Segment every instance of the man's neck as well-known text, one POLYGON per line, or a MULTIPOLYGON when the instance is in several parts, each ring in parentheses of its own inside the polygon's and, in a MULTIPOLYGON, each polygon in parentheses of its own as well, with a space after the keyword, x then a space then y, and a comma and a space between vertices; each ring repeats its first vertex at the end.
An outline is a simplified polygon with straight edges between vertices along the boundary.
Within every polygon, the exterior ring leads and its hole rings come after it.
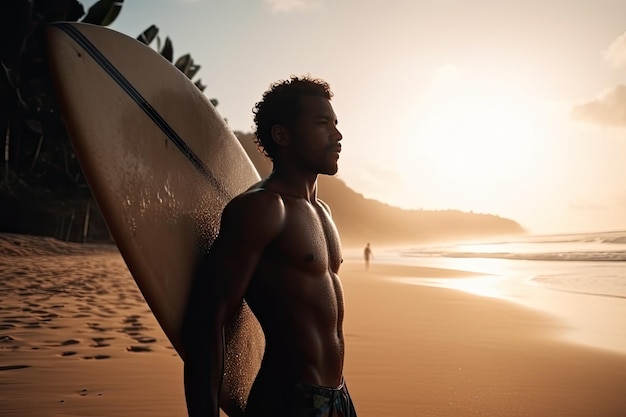
POLYGON ((275 165, 273 171, 268 177, 268 181, 275 184, 280 191, 282 193, 296 197, 303 198, 311 202, 317 201, 317 174, 304 174, 298 171, 279 167, 275 165))

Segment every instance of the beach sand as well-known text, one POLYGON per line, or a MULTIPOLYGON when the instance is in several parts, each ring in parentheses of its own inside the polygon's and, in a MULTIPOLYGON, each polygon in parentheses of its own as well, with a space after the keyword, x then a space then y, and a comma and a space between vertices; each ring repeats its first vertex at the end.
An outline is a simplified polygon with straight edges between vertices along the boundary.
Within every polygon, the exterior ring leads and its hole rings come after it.
POLYGON ((360 264, 353 263, 343 266, 342 275, 346 297, 345 329, 347 346, 345 372, 355 403, 363 416, 480 416, 587 417, 591 416, 626 417, 626 356, 570 344, 559 338, 564 325, 547 316, 505 301, 468 294, 454 290, 389 282, 383 278, 402 276, 448 277, 457 276, 460 272, 422 268, 375 265, 366 273, 360 264))
MULTIPOLYGON (((542 314, 505 301, 468 294, 453 290, 404 284, 388 279, 400 277, 462 277, 470 274, 461 271, 373 264, 368 272, 360 262, 346 261, 341 270, 346 302, 344 333, 346 340, 345 376, 360 416, 447 416, 626 417, 626 356, 570 344, 558 337, 564 324, 542 314)), ((142 298, 116 249, 110 246, 73 245, 46 239, 0 234, 0 416, 42 417, 51 416, 185 416, 181 361, 171 347, 142 298)))

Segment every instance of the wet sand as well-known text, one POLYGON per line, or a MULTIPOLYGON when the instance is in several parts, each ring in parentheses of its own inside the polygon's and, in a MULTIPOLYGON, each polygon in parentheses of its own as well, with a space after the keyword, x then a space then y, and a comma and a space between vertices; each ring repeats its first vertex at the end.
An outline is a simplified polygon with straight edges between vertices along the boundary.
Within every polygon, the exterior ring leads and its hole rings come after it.
POLYGON ((506 416, 621 417, 626 415, 626 355, 591 349, 567 342, 561 337, 565 324, 543 314, 499 299, 477 296, 454 290, 405 284, 387 280, 399 276, 458 277, 459 271, 442 270, 374 264, 367 273, 359 263, 349 263, 343 267, 342 279, 345 289, 347 306, 345 324, 347 344, 345 372, 360 415, 371 416, 506 416))
MULTIPOLYGON (((346 297, 345 334, 347 347, 344 373, 360 416, 511 416, 624 417, 626 413, 626 357, 567 343, 557 336, 565 325, 543 314, 504 301, 462 293, 454 290, 403 284, 389 280, 395 277, 461 277, 469 274, 461 271, 372 264, 371 270, 365 272, 361 263, 346 261, 340 270, 346 297)), ((47 239, 0 234, 0 416, 42 417, 49 416, 185 416, 181 363, 144 302, 116 249, 112 246, 74 245, 47 239)))

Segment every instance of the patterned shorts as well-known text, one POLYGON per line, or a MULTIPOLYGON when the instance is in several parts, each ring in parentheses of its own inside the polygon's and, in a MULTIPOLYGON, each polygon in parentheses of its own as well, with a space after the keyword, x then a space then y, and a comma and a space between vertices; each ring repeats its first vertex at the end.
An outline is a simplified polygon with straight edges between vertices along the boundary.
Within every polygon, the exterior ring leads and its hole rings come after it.
POLYGON ((344 381, 341 384, 338 388, 330 388, 307 384, 300 383, 296 384, 290 417, 356 417, 356 412, 344 381))

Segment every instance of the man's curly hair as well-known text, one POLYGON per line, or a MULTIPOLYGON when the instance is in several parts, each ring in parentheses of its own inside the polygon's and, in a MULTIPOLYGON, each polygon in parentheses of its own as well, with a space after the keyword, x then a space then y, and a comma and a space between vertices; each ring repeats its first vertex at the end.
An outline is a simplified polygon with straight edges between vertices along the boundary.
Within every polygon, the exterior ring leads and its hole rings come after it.
POLYGON ((277 146, 272 137, 272 126, 279 125, 289 127, 293 126, 301 113, 300 96, 318 96, 330 100, 333 95, 328 83, 320 79, 316 79, 307 75, 302 77, 292 76, 287 80, 282 80, 272 84, 269 89, 262 95, 262 100, 256 103, 253 110, 255 127, 254 140, 258 147, 273 162, 277 146))

